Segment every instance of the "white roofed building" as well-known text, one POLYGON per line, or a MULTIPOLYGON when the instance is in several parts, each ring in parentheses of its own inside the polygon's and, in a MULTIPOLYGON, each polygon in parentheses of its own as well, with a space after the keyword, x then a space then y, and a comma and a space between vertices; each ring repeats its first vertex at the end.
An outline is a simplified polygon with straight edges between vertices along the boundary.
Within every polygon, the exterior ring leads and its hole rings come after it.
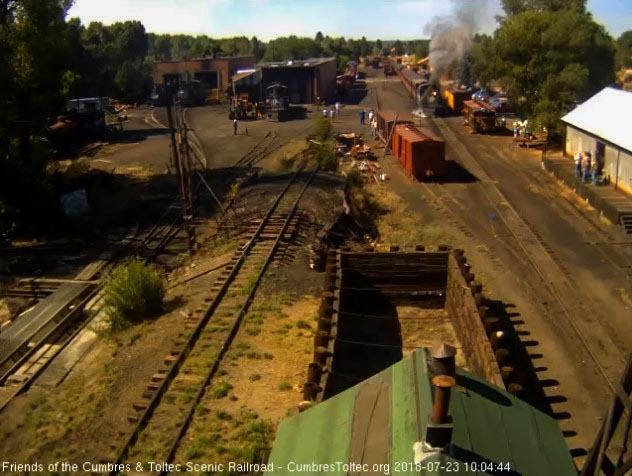
POLYGON ((607 87, 564 116, 562 120, 566 125, 565 154, 573 156, 578 152, 590 151, 594 160, 604 160, 603 173, 610 176, 610 181, 614 186, 632 194, 632 92, 607 87))

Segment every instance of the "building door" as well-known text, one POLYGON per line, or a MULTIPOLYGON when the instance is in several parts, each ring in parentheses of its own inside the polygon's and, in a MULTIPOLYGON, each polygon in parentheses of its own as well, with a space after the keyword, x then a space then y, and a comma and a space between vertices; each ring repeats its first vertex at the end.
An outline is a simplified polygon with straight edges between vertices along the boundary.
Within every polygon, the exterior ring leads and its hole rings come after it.
POLYGON ((218 78, 219 73, 216 71, 200 71, 194 73, 194 79, 200 81, 202 84, 204 89, 209 89, 218 88, 219 83, 218 78))
POLYGON ((605 144, 597 140, 595 147, 595 156, 594 160, 597 167, 597 170, 601 172, 604 166, 605 162, 605 144))

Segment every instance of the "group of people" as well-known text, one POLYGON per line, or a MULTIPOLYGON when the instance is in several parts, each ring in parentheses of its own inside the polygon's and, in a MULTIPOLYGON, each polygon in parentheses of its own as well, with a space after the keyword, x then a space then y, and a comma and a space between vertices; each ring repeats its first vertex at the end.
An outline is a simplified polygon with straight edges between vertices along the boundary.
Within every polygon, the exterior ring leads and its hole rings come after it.
MULTIPOLYGON (((513 134, 514 138, 522 137, 527 138, 531 135, 527 127, 528 125, 528 120, 523 121, 513 121, 513 134)), ((505 120, 504 115, 502 120, 505 120)), ((505 123, 503 121, 503 126, 505 123)))
POLYGON ((322 112, 324 118, 330 118, 333 123, 334 117, 338 117, 340 116, 340 112, 341 106, 340 102, 336 102, 334 106, 330 109, 326 108, 325 106, 322 112))
MULTIPOLYGON (((372 136, 375 137, 377 136, 377 116, 374 110, 372 108, 368 114, 369 124, 372 136)), ((365 125, 366 116, 366 112, 362 107, 358 113, 359 115, 360 125, 365 125)))
POLYGON ((594 184, 598 184, 604 166, 603 161, 598 159, 592 160, 592 155, 590 151, 582 152, 578 152, 575 156, 575 169, 577 178, 581 178, 584 183, 589 183, 591 179, 591 173, 592 175, 592 180, 594 184))

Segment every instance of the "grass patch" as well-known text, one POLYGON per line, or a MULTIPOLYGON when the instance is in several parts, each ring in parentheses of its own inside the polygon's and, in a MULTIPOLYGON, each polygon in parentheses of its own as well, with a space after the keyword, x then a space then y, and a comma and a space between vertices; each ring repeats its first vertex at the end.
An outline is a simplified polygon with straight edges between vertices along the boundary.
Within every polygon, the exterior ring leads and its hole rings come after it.
POLYGON ((246 329, 246 333, 251 336, 256 336, 260 334, 261 332, 261 328, 257 326, 255 327, 251 327, 246 329))
POLYGON ((271 360, 274 359, 274 355, 266 352, 266 353, 263 354, 263 358, 267 360, 271 360))
POLYGON ((193 460, 205 455, 205 451, 201 448, 196 445, 193 445, 188 448, 186 452, 187 456, 188 459, 193 460))
POLYGON ((311 325, 307 322, 304 320, 300 320, 296 322, 296 327, 299 329, 309 330, 311 329, 311 325))
POLYGON ((191 402, 192 401, 194 397, 192 395, 188 394, 180 394, 177 399, 178 403, 182 404, 186 404, 191 402))
POLYGON ((241 342, 236 345, 236 347, 237 349, 242 350, 247 350, 251 348, 251 346, 247 343, 245 342, 241 342))
POLYGON ((292 385, 287 382, 281 382, 277 387, 279 391, 288 391, 292 389, 292 385))
POLYGON ((215 415, 218 419, 226 421, 232 420, 232 415, 226 411, 222 410, 216 410, 215 413, 215 415))
POLYGON ((260 374, 252 374, 249 376, 249 380, 252 381, 252 382, 261 380, 261 378, 262 378, 260 374))
POLYGON ((284 334, 284 335, 289 333, 293 326, 290 324, 284 324, 284 325, 275 331, 275 332, 280 334, 284 334))
POLYGON ((246 282, 243 288, 239 290, 239 294, 242 295, 248 295, 255 287, 257 283, 258 277, 256 274, 255 276, 251 276, 246 282))
POLYGON ((245 354, 248 359, 257 360, 261 360, 262 357, 260 353, 256 352, 250 352, 246 354, 245 354))
POLYGON ((213 389, 212 394, 213 398, 218 399, 220 399, 227 396, 230 391, 234 388, 231 384, 225 381, 222 381, 216 385, 213 389))

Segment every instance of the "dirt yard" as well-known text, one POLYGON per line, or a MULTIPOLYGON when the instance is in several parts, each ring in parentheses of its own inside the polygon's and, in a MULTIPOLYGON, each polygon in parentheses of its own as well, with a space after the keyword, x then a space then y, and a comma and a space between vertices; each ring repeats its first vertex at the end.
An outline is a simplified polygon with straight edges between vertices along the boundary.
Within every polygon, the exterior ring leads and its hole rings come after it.
MULTIPOLYGON (((443 132, 449 135, 447 154, 453 161, 465 154, 456 144, 462 141, 495 180, 422 185, 405 175, 398 161, 383 155, 383 147, 369 140, 387 181, 367 184, 356 196, 377 228, 377 248, 398 245, 406 252, 419 244, 432 248, 443 244, 463 249, 487 295, 511 320, 534 361, 547 398, 544 409, 560 417, 560 424, 581 463, 581 450, 589 446, 608 399, 602 380, 576 339, 551 293, 506 225, 496 215, 509 204, 493 203, 482 187, 497 183, 522 217, 527 220, 562 268, 554 273, 596 290, 601 308, 591 314, 577 304, 577 316, 596 316, 595 329, 610 333, 622 349, 629 348, 621 305, 630 306, 630 289, 610 267, 609 255, 588 243, 621 238, 594 211, 577 200, 572 191, 554 182, 539 170, 539 152, 507 149, 506 137, 470 135, 454 117, 446 120, 443 132), (605 313, 612 317, 605 325, 605 313)), ((151 376, 161 367, 165 353, 186 329, 184 315, 203 305, 208 289, 243 237, 231 228, 218 233, 212 218, 217 211, 211 204, 198 229, 202 246, 191 263, 182 248, 171 250, 182 264, 168 273, 167 312, 157 320, 148 321, 116 335, 101 332, 92 348, 77 364, 57 388, 35 386, 15 400, 1 415, 0 453, 20 462, 79 461, 111 459, 129 426, 127 420, 151 376)), ((324 275, 309 270, 307 246, 341 207, 345 178, 333 173, 320 173, 300 206, 305 215, 300 242, 295 245, 292 258, 281 267, 271 267, 219 372, 196 411, 196 417, 177 456, 178 460, 219 462, 244 458, 256 460, 264 455, 280 419, 296 412, 312 351, 312 337, 324 275)), ((304 147, 313 119, 274 123, 259 121, 242 124, 236 137, 224 109, 214 106, 187 110, 187 117, 208 158, 208 182, 223 197, 233 192, 235 214, 228 212, 234 224, 259 214, 278 191, 282 180, 274 179, 292 170, 291 158, 304 147), (270 132, 278 135, 275 151, 245 172, 231 167, 270 132), (231 186, 235 179, 256 172, 260 178, 237 188, 231 186)), ((168 160, 168 139, 156 124, 164 121, 164 110, 137 111, 143 134, 130 135, 128 143, 103 151, 92 160, 93 167, 140 175, 159 184, 168 160)), ((333 124, 336 132, 353 132, 370 139, 369 127, 358 123, 358 109, 377 108, 378 91, 384 106, 408 113, 415 107, 394 77, 385 82, 368 77, 369 93, 359 105, 345 105, 333 124)), ((401 309, 402 331, 406 349, 444 341, 461 348, 443 310, 401 309)), ((613 375, 620 370, 616 358, 610 357, 607 370, 613 375)), ((457 363, 466 364, 460 353, 457 363)))
MULTIPOLYGON (((198 231, 198 241, 204 244, 191 261, 179 244, 166 249, 173 258, 169 269, 179 262, 167 275, 166 313, 156 320, 148 321, 116 334, 100 329, 91 348, 57 387, 49 388, 35 385, 25 394, 14 400, 2 414, 2 434, 0 452, 18 462, 87 461, 111 460, 130 426, 127 418, 134 413, 131 405, 141 400, 146 384, 162 365, 162 360, 173 343, 187 333, 185 316, 194 309, 203 307, 210 287, 243 239, 236 229, 218 233, 210 214, 204 218, 198 231)), ((200 418, 192 427, 180 452, 188 461, 209 457, 254 457, 270 445, 276 424, 287 415, 296 412, 312 351, 312 337, 322 284, 322 274, 309 269, 307 246, 342 205, 343 178, 324 172, 318 175, 301 202, 302 221, 299 240, 281 264, 272 266, 266 275, 234 344, 198 412, 200 418), (231 427, 234 431, 223 428, 219 434, 198 429, 210 423, 231 427), (231 389, 218 398, 217 386, 231 389), (210 437, 223 444, 204 445, 210 437)), ((307 144, 296 132, 307 134, 312 123, 308 120, 281 124, 261 122, 249 126, 249 140, 235 141, 230 136, 232 154, 240 158, 250 150, 257 135, 271 129, 288 128, 280 132, 275 151, 256 164, 260 179, 234 190, 233 223, 259 215, 284 184, 277 174, 287 175, 296 165, 289 159, 304 150, 307 144)), ((168 146, 163 135, 154 134, 153 139, 107 147, 89 161, 96 168, 117 169, 119 174, 144 180, 152 179, 158 169, 163 170, 167 158, 164 154, 152 155, 153 150, 168 146)), ((224 162, 211 164, 209 182, 218 183, 229 161, 224 158, 224 162)), ((222 121, 217 108, 207 108, 206 112, 196 109, 199 121, 222 121)), ((212 140, 225 140, 221 133, 212 140)))

